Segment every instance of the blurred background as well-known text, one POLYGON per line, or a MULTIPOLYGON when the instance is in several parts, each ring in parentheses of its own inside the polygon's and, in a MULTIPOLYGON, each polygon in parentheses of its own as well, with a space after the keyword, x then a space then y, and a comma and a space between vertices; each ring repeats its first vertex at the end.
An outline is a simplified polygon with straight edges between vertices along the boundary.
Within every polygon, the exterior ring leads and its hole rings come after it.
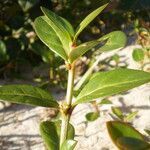
MULTIPOLYGON (((59 85, 63 88, 67 87, 65 86, 66 77, 66 72, 64 67, 59 67, 63 64, 63 60, 62 60, 48 49, 38 38, 35 33, 33 27, 33 22, 36 17, 43 14, 42 13, 39 6, 43 6, 55 12, 65 18, 69 20, 74 27, 75 28, 85 16, 95 9, 99 6, 107 2, 106 0, 43 0, 0 0, 0 79, 8 79, 10 80, 15 78, 35 81, 36 82, 43 83, 47 81, 47 79, 51 81, 50 83, 55 85, 59 85), (41 69, 46 71, 39 72, 41 69)), ((93 21, 84 31, 80 36, 80 40, 83 42, 97 38, 111 31, 118 30, 124 30, 131 40, 127 43, 130 44, 136 42, 144 46, 148 47, 149 41, 149 37, 148 37, 150 26, 150 0, 112 0, 109 5, 102 14, 93 21)), ((81 62, 78 63, 79 67, 79 75, 85 72, 85 71, 90 65, 94 58, 85 63, 81 62)), ((91 54, 90 52, 86 55, 88 59, 91 54)))
MULTIPOLYGON (((36 17, 42 15, 40 8, 41 5, 53 11, 70 21, 75 29, 83 19, 87 15, 98 7, 109 1, 106 0, 0 0, 0 84, 21 83, 29 83, 37 85, 43 89, 52 88, 58 97, 60 91, 66 90, 67 73, 62 59, 48 49, 39 39, 35 33, 33 23, 36 17)), ((132 60, 138 63, 140 69, 150 72, 150 0, 111 0, 108 6, 82 33, 79 38, 79 42, 85 42, 100 37, 105 34, 115 30, 121 30, 125 32, 128 38, 127 46, 139 45, 132 54, 132 60)), ((36 134, 23 136, 14 135, 14 132, 22 131, 22 129, 18 128, 18 118, 22 124, 28 120, 33 120, 28 122, 27 122, 23 130, 22 134, 28 132, 34 133, 34 130, 33 131, 28 128, 29 123, 34 126, 36 120, 38 125, 39 121, 35 115, 37 113, 42 114, 42 119, 46 113, 40 112, 39 109, 33 109, 31 107, 13 104, 15 105, 2 103, 0 106, 0 129, 0 150, 8 150, 12 147, 18 147, 14 150, 25 150, 29 149, 42 150, 41 146, 33 148, 39 139, 41 144, 37 129, 35 133, 36 134), (16 143, 15 139, 20 139, 21 144, 16 143), (16 123, 13 127, 11 126, 14 122, 16 123), (8 130, 9 125, 12 127, 8 130), (7 105, 12 107, 7 108, 7 105), (33 114, 31 115, 25 113, 27 113, 33 114), (1 130, 6 131, 7 133, 1 130)), ((117 53, 103 59, 96 69, 96 71, 112 69, 118 67, 128 67, 128 63, 123 57, 131 50, 129 47, 127 52, 121 56, 117 53)), ((84 74, 95 61, 99 54, 89 51, 86 55, 77 62, 76 76, 79 77, 84 74)), ((51 116, 55 115, 55 111, 50 111, 51 116)), ((60 98, 63 99, 64 92, 60 98)))

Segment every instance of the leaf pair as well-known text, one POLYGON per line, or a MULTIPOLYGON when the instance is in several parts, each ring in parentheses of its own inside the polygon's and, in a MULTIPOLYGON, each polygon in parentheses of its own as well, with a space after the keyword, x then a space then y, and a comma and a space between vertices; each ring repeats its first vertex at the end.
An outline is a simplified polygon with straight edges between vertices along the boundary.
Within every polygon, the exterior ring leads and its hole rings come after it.
POLYGON ((70 123, 68 129, 67 140, 62 144, 61 148, 59 147, 60 143, 59 144, 60 140, 61 125, 61 121, 60 120, 58 121, 53 122, 47 121, 43 122, 40 124, 40 128, 41 134, 43 138, 48 149, 49 150, 73 150, 77 142, 73 140, 74 138, 75 130, 74 132, 74 128, 70 123))
POLYGON ((75 102, 74 105, 81 103, 93 101, 95 99, 103 97, 106 97, 123 92, 129 90, 133 88, 141 85, 150 81, 150 73, 149 73, 142 71, 135 70, 129 69, 121 69, 121 68, 115 70, 97 73, 96 73, 92 76, 88 82, 83 88, 77 97, 75 102))
POLYGON ((34 27, 36 32, 39 37, 52 51, 56 53, 66 61, 68 61, 72 62, 76 59, 84 54, 87 50, 88 47, 88 51, 99 43, 101 42, 97 40, 87 43, 76 48, 79 54, 76 55, 76 52, 69 53, 72 51, 72 44, 76 42, 77 38, 79 35, 88 24, 109 4, 105 4, 94 11, 90 14, 81 22, 77 28, 76 33, 74 30, 72 26, 68 21, 61 17, 57 15, 51 11, 45 8, 42 8, 42 10, 45 16, 37 17, 34 23, 34 27), (86 45, 86 49, 85 47, 84 45, 86 45), (73 55, 73 59, 72 57, 73 55))
POLYGON ((52 95, 48 93, 48 92, 37 87, 36 87, 29 85, 5 85, 0 87, 0 100, 8 101, 14 103, 26 104, 30 105, 46 107, 51 107, 58 108, 59 106, 59 104, 53 99, 52 95))
POLYGON ((110 121, 108 122, 107 123, 107 129, 110 136, 114 144, 121 150, 149 150, 150 148, 150 144, 148 143, 144 140, 144 136, 131 126, 129 124, 118 121, 110 121))

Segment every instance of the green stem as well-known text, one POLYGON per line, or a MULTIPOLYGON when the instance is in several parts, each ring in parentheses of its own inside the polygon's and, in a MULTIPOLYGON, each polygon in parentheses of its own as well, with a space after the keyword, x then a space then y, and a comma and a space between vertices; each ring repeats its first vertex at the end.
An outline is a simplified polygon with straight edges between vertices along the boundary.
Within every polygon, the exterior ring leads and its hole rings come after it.
POLYGON ((70 118, 70 115, 65 115, 67 116, 63 116, 62 119, 61 129, 60 142, 60 148, 64 142, 67 138, 68 126, 70 118))
POLYGON ((74 64, 72 64, 71 68, 68 72, 68 81, 67 90, 66 97, 66 101, 69 107, 71 106, 73 94, 74 79, 74 73, 75 75, 74 70, 74 64))
MULTIPOLYGON (((74 79, 74 73, 75 75, 74 68, 74 64, 72 64, 71 67, 68 72, 68 83, 67 87, 66 100, 67 105, 66 108, 67 106, 66 110, 70 110, 72 102, 73 93, 74 79)), ((62 115, 62 121, 61 128, 60 143, 60 147, 67 138, 68 126, 70 118, 71 115, 69 111, 68 111, 63 114, 62 115)))

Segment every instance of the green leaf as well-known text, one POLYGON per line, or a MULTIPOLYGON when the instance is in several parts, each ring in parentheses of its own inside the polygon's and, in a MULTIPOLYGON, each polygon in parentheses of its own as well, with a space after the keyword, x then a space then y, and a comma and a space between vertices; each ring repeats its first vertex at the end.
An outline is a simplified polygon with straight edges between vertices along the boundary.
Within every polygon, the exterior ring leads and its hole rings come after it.
POLYGON ((122 48, 125 46, 126 42, 126 36, 123 32, 119 31, 115 31, 113 32, 112 32, 100 38, 99 39, 84 43, 75 48, 71 51, 69 55, 69 59, 71 63, 80 57, 88 51, 92 49, 93 48, 99 52, 100 50, 100 52, 109 51, 117 49, 122 48))
POLYGON ((101 42, 94 40, 96 41, 92 41, 84 43, 75 48, 70 52, 69 57, 70 63, 71 63, 80 57, 88 51, 92 49, 94 47, 100 43, 101 42))
POLYGON ((121 110, 119 109, 121 108, 115 107, 111 107, 111 109, 113 113, 114 114, 120 119, 122 120, 124 117, 124 116, 121 110))
POLYGON ((56 33, 53 29, 47 22, 46 20, 49 20, 44 16, 36 18, 36 20, 34 22, 34 27, 37 34, 43 43, 48 46, 51 50, 57 54, 65 60, 67 60, 67 55, 63 47, 61 42, 56 33))
POLYGON ((112 104, 112 102, 111 101, 107 99, 105 99, 101 100, 102 101, 98 104, 102 105, 107 104, 112 104))
MULTIPOLYGON (((60 120, 58 121, 53 122, 49 121, 45 121, 40 124, 40 130, 42 137, 43 138, 48 150, 59 150, 60 135, 61 129, 61 122, 60 120)), ((73 126, 70 124, 69 123, 68 134, 67 139, 74 139, 74 136, 75 132, 73 126)))
POLYGON ((124 137, 131 138, 144 141, 144 139, 143 135, 136 130, 136 129, 129 125, 129 124, 118 121, 111 121, 107 122, 107 129, 110 137, 115 145, 118 147, 118 140, 121 138, 126 138, 124 137))
POLYGON ((138 112, 139 111, 135 111, 130 113, 123 119, 126 121, 130 121, 134 118, 135 118, 138 112))
POLYGON ((48 92, 41 89, 40 88, 29 85, 5 85, 1 87, 0 88, 0 99, 4 101, 8 101, 14 103, 26 104, 31 105, 47 107, 53 107, 58 108, 59 105, 58 104, 48 92))
POLYGON ((69 54, 70 50, 70 45, 71 47, 72 41, 70 35, 72 33, 67 32, 70 31, 68 25, 66 23, 66 21, 60 17, 56 15, 56 14, 49 10, 43 7, 41 9, 48 19, 46 20, 47 22, 53 29, 56 33, 60 40, 62 44, 64 49, 65 49, 66 54, 69 54), (66 27, 67 25, 67 28, 66 27))
POLYGON ((108 3, 98 8, 91 13, 81 22, 77 28, 76 33, 74 39, 75 42, 76 40, 79 35, 90 22, 94 19, 96 18, 94 17, 97 17, 103 10, 108 4, 108 3))
POLYGON ((120 69, 122 68, 114 70, 105 72, 103 72, 95 73, 91 78, 89 81, 81 91, 77 97, 76 100, 75 104, 92 101, 97 98, 110 96, 116 94, 129 90, 133 88, 141 85, 146 83, 150 81, 150 73, 145 72, 143 71, 128 69, 120 69))
POLYGON ((91 113, 87 113, 85 117, 86 117, 87 121, 94 121, 100 117, 98 116, 100 116, 98 112, 89 112, 91 113))
POLYGON ((150 150, 150 144, 145 141, 134 138, 128 137, 120 137, 122 138, 118 138, 117 143, 118 148, 120 148, 122 150, 150 150))
POLYGON ((114 31, 110 33, 105 35, 98 40, 101 41, 105 41, 107 42, 103 45, 105 46, 100 47, 97 51, 101 51, 99 52, 103 51, 106 52, 104 51, 109 51, 118 49, 122 48, 126 45, 127 39, 127 38, 124 32, 120 31, 114 31))
POLYGON ((77 143, 77 141, 73 140, 67 140, 62 144, 61 149, 62 150, 74 150, 75 147, 77 143))
POLYGON ((60 24, 61 22, 62 26, 64 26, 64 27, 70 35, 72 39, 74 37, 75 33, 75 32, 72 25, 71 26, 70 22, 67 22, 69 21, 64 18, 60 17, 60 24))
POLYGON ((1 40, 0 41, 0 62, 5 61, 8 59, 7 50, 6 52, 6 47, 5 43, 1 40))
POLYGON ((137 62, 140 61, 144 60, 144 51, 141 49, 134 49, 132 55, 132 56, 135 62, 136 60, 137 62))

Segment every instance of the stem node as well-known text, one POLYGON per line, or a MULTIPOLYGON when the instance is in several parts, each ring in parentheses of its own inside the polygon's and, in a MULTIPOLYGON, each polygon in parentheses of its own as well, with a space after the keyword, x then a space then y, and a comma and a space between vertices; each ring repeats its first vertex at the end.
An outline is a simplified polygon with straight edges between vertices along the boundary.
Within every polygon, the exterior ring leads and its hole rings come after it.
POLYGON ((66 98, 66 102, 61 105, 60 108, 61 106, 60 110, 62 115, 61 133, 60 138, 60 148, 61 146, 67 138, 68 126, 71 114, 74 107, 72 107, 72 100, 73 94, 74 78, 74 73, 75 75, 74 68, 74 63, 72 64, 67 63, 66 66, 66 67, 68 70, 68 82, 67 89, 66 98))

